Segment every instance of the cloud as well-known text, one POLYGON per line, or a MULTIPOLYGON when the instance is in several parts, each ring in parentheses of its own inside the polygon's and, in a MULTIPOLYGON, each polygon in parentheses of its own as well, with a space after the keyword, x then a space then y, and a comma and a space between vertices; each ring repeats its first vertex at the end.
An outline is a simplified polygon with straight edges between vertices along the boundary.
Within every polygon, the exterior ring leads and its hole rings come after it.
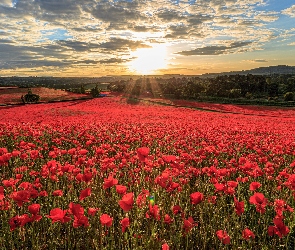
MULTIPOLYGON (((49 70, 58 70, 58 66, 63 67, 63 72, 73 72, 72 67, 86 66, 100 67, 101 71, 118 70, 117 63, 123 68, 126 58, 130 58, 133 51, 142 48, 151 48, 154 43, 164 43, 175 46, 175 50, 170 52, 169 58, 176 54, 185 56, 194 55, 221 55, 231 53, 259 50, 267 43, 275 39, 283 39, 282 34, 286 34, 289 29, 276 26, 271 28, 270 24, 278 20, 279 14, 284 14, 295 18, 295 5, 279 12, 269 11, 263 7, 269 2, 265 0, 212 0, 182 1, 160 0, 85 0, 81 1, 65 0, 19 0, 12 4, 13 0, 2 0, 0 4, 0 71, 3 67, 20 68, 34 66, 37 71, 39 66, 49 70), (202 48, 201 44, 205 44, 202 48)), ((293 45, 294 40, 290 40, 289 45, 293 45)), ((176 57, 176 61, 183 57, 176 57)))
POLYGON ((151 48, 151 46, 144 43, 140 41, 136 41, 120 38, 112 38, 108 41, 100 44, 99 47, 108 51, 125 51, 129 49, 131 50, 135 50, 139 48, 151 48))
POLYGON ((289 16, 293 18, 295 18, 295 5, 292 5, 292 6, 286 9, 282 10, 282 13, 289 16))
POLYGON ((246 46, 251 44, 251 42, 234 42, 227 46, 225 45, 215 45, 198 48, 191 50, 186 51, 182 51, 175 54, 177 54, 186 56, 201 55, 219 55, 224 54, 233 53, 236 51, 232 49, 235 49, 246 46))
POLYGON ((263 59, 256 59, 252 60, 246 60, 247 62, 256 63, 260 63, 269 62, 267 60, 263 59))
POLYGON ((129 60, 118 58, 112 58, 108 59, 100 60, 99 63, 104 64, 120 64, 128 61, 129 60))
POLYGON ((90 51, 92 49, 96 49, 100 46, 97 44, 84 42, 68 40, 60 40, 62 41, 57 41, 57 45, 58 43, 59 45, 73 49, 74 51, 81 52, 90 51))

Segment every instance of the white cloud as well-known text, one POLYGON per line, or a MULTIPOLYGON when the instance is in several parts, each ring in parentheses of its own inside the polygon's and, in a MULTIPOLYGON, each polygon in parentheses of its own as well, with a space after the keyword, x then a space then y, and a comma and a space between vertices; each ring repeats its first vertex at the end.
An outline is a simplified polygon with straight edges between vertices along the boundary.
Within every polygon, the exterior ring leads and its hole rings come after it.
POLYGON ((295 18, 295 5, 292 5, 292 6, 284 10, 282 10, 282 13, 291 17, 295 18))

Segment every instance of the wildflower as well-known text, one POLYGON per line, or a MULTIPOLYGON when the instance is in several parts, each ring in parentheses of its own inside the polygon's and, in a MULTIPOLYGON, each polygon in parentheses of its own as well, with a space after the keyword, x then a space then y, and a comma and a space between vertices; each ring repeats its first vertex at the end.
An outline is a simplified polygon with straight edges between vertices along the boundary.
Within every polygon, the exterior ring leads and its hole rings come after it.
POLYGON ((2 186, 0 186, 0 201, 4 199, 5 195, 4 197, 4 187, 2 186))
POLYGON ((122 208, 124 212, 127 212, 132 208, 134 200, 133 199, 134 194, 132 193, 129 193, 125 194, 119 202, 120 207, 122 208))
POLYGON ((243 201, 239 202, 236 198, 237 197, 234 197, 234 201, 235 209, 237 215, 241 215, 244 211, 244 203, 243 201))
POLYGON ((63 196, 63 194, 62 190, 56 190, 54 191, 53 191, 52 195, 55 196, 63 196))
POLYGON ((190 195, 191 203, 195 205, 200 203, 204 200, 204 196, 203 194, 199 192, 194 192, 196 193, 193 193, 190 195))
POLYGON ((268 228, 268 232, 269 236, 273 236, 275 234, 279 236, 281 239, 284 235, 285 237, 290 231, 288 227, 283 223, 282 218, 274 218, 273 223, 274 221, 275 226, 269 226, 268 228))
POLYGON ((80 192, 79 200, 83 200, 87 197, 91 195, 91 188, 87 188, 83 190, 80 192))
POLYGON ((46 216, 52 220, 52 223, 59 222, 65 223, 69 221, 70 221, 71 218, 67 216, 66 215, 68 211, 67 210, 63 210, 59 208, 55 208, 50 211, 50 215, 48 215, 46 216))
POLYGON ((127 187, 122 185, 116 185, 116 192, 119 194, 124 195, 126 193, 127 189, 127 187))
POLYGON ((250 238, 254 239, 255 237, 254 233, 249 229, 247 228, 245 229, 244 229, 242 233, 242 237, 247 240, 252 239, 250 238))
POLYGON ((87 217, 83 215, 82 215, 78 217, 76 216, 74 216, 73 227, 76 228, 82 226, 87 227, 89 226, 89 222, 87 217))
POLYGON ((89 173, 84 173, 82 176, 82 180, 87 183, 90 183, 92 179, 93 175, 92 172, 87 172, 89 173))
POLYGON ((142 147, 137 149, 137 154, 139 158, 140 161, 144 162, 148 155, 150 150, 148 150, 150 149, 146 147, 142 147))
POLYGON ((129 218, 125 217, 127 218, 122 219, 120 223, 121 224, 122 232, 124 233, 126 229, 126 228, 130 226, 130 222, 129 218))
POLYGON ((39 213, 40 209, 40 204, 32 204, 28 206, 28 209, 31 214, 35 215, 39 213))
POLYGON ((261 183, 257 182, 252 182, 250 185, 250 190, 253 191, 254 191, 260 187, 261 187, 261 183))
POLYGON ((107 214, 102 214, 100 217, 100 221, 103 226, 105 226, 110 227, 112 224, 113 218, 112 218, 107 214))
POLYGON ((83 215, 84 215, 84 209, 80 204, 76 204, 72 202, 69 205, 69 212, 74 215, 74 216, 79 217, 83 215))
POLYGON ((160 220, 160 210, 158 206, 159 205, 151 205, 149 206, 149 210, 146 214, 146 218, 148 218, 152 217, 157 220, 160 220))
POLYGON ((118 184, 118 180, 112 177, 114 176, 110 175, 109 177, 104 179, 104 181, 103 188, 105 189, 110 188, 115 185, 118 184))
POLYGON ((265 208, 267 204, 267 200, 263 194, 261 193, 256 193, 252 196, 251 196, 249 201, 250 203, 255 205, 256 207, 256 211, 263 214, 265 212, 265 208))
POLYGON ((31 222, 31 220, 28 214, 24 214, 22 215, 18 215, 11 218, 8 223, 9 223, 10 227, 10 231, 12 231, 16 229, 18 227, 23 227, 26 223, 31 222))
POLYGON ((141 207, 145 205, 147 198, 149 195, 149 191, 147 190, 142 190, 142 191, 138 196, 136 200, 136 203, 138 207, 141 207))
POLYGON ((164 218, 164 222, 167 224, 171 224, 173 221, 171 218, 168 214, 165 214, 164 218))
POLYGON ((218 230, 216 233, 216 234, 220 241, 224 244, 230 244, 230 238, 226 231, 222 230, 218 230))
POLYGON ((189 219, 184 219, 183 223, 183 227, 185 231, 186 234, 188 232, 191 231, 192 228, 196 225, 192 217, 187 218, 189 219))
POLYGON ((169 250, 169 245, 166 243, 165 242, 162 246, 162 250, 169 250))
POLYGON ((30 196, 30 192, 26 190, 19 190, 21 191, 14 192, 11 194, 11 198, 16 202, 18 203, 16 204, 20 207, 24 204, 22 203, 29 202, 30 196))
POLYGON ((94 216, 99 209, 97 208, 88 208, 88 213, 90 216, 94 216))

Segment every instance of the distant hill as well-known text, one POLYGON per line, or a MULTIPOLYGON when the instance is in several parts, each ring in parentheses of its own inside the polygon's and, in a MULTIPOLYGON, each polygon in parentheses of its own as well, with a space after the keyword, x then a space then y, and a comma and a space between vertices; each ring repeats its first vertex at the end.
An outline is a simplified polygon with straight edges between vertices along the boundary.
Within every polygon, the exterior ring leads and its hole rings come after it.
POLYGON ((235 74, 245 75, 249 74, 256 75, 262 75, 281 74, 295 74, 295 66, 282 65, 278 65, 276 66, 262 67, 256 68, 249 70, 235 71, 216 73, 211 73, 203 74, 202 76, 210 77, 214 77, 218 75, 237 75, 235 74))

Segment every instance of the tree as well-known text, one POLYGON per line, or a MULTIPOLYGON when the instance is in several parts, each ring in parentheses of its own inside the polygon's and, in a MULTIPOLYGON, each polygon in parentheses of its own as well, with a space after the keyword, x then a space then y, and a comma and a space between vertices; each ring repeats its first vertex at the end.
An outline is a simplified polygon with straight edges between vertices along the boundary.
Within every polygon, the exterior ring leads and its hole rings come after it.
POLYGON ((96 86, 93 88, 92 88, 90 92, 93 98, 94 97, 95 98, 100 96, 101 89, 99 89, 97 83, 96 86))
POLYGON ((22 96, 21 98, 23 103, 35 103, 39 102, 40 98, 40 96, 36 94, 33 94, 31 89, 29 87, 28 92, 25 96, 22 96))

